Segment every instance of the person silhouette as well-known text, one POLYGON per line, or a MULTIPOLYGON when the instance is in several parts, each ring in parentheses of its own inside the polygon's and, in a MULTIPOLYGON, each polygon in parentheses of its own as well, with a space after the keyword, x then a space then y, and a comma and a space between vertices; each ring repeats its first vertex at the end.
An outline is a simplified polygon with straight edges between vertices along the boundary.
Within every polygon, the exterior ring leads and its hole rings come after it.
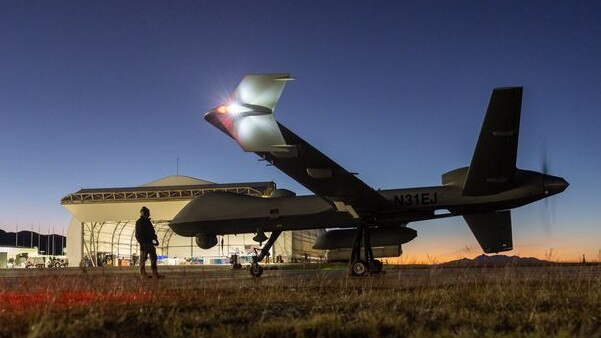
POLYGON ((135 235, 140 247, 140 273, 141 277, 149 277, 162 278, 163 276, 158 274, 157 261, 157 255, 155 246, 159 245, 158 239, 150 218, 150 210, 145 206, 140 209, 140 217, 136 222, 135 231, 135 235), (148 275, 145 270, 145 263, 150 255, 152 273, 152 277, 148 275))

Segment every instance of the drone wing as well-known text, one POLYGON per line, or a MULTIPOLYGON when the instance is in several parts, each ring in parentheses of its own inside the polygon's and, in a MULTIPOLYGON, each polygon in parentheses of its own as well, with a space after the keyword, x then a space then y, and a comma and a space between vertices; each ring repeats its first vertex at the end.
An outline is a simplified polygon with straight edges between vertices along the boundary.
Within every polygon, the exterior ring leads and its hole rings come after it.
POLYGON ((293 79, 287 73, 274 74, 248 75, 244 77, 226 104, 217 107, 206 113, 205 119, 231 137, 247 152, 254 152, 261 157, 316 194, 331 199, 340 211, 347 211, 355 217, 387 208, 391 204, 383 196, 288 129, 276 121, 273 115, 274 108, 287 82, 293 79))

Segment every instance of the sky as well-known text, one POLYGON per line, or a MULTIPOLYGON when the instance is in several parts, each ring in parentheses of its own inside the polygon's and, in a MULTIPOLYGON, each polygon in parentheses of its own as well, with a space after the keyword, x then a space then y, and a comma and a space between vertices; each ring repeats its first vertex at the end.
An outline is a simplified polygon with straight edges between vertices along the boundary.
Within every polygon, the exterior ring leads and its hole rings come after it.
MULTIPOLYGON (((549 203, 537 202, 513 211, 514 254, 569 261, 601 259, 601 225, 598 219, 601 157, 601 3, 593 1, 189 1, 0 1, 0 228, 10 231, 21 228, 64 231, 71 217, 60 205, 60 198, 81 188, 135 186, 176 173, 176 161, 179 157, 179 173, 216 182, 275 181, 278 186, 303 194, 311 193, 273 167, 267 167, 202 119, 204 112, 218 105, 247 73, 289 72, 298 79, 287 86, 275 112, 279 121, 375 189, 439 185, 441 174, 470 162, 492 88, 523 85, 524 93, 517 167, 540 171, 545 151, 552 175, 565 177, 571 185, 563 194, 551 197, 549 203)), ((461 217, 409 224, 418 231, 418 238, 403 247, 406 262, 441 261, 483 253, 461 217)))

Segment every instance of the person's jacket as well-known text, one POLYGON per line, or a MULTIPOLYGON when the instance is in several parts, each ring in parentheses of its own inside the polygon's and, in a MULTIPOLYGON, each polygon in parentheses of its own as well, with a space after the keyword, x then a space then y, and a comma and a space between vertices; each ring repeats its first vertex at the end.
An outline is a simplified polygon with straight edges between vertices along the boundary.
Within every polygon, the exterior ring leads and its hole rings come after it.
POLYGON ((140 245, 153 245, 152 241, 158 238, 153 226, 150 220, 150 218, 146 217, 140 217, 136 222, 135 232, 135 236, 140 245))

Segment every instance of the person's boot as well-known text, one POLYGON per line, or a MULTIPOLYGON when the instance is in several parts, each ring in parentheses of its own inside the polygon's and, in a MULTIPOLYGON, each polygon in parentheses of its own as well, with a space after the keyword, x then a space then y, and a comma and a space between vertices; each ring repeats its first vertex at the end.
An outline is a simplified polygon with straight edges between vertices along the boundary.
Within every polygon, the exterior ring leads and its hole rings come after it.
POLYGON ((158 272, 158 271, 157 267, 153 267, 152 270, 152 275, 153 277, 159 279, 157 278, 162 278, 166 277, 164 275, 160 275, 158 272))
POLYGON ((141 264, 140 267, 139 273, 140 271, 140 277, 144 279, 147 278, 152 277, 148 275, 145 270, 145 265, 141 264))

